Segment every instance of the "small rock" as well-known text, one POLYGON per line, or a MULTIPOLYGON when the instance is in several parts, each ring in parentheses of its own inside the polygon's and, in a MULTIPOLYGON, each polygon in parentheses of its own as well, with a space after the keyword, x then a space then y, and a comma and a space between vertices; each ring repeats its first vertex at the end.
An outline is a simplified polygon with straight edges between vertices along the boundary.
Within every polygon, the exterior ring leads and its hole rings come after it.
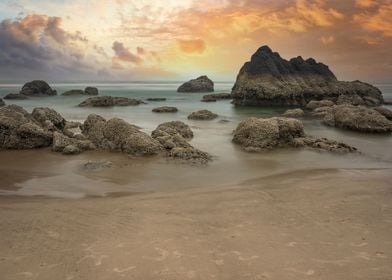
POLYGON ((87 95, 91 95, 95 96, 98 95, 98 89, 95 87, 86 87, 84 91, 85 94, 87 95))
POLYGON ((83 165, 83 169, 86 171, 95 171, 93 172, 101 171, 105 169, 108 169, 112 167, 113 165, 113 163, 109 161, 89 161, 84 164, 83 165))
POLYGON ((303 110, 298 108, 296 109, 290 109, 286 111, 283 115, 284 117, 293 118, 300 118, 304 117, 305 114, 303 110))
POLYGON ((148 98, 145 100, 150 101, 165 101, 168 99, 166 98, 148 98))
POLYGON ((99 96, 97 97, 91 97, 79 104, 79 107, 102 107, 123 106, 133 106, 141 104, 145 104, 142 100, 132 99, 131 99, 124 97, 99 96))
POLYGON ((163 107, 158 107, 153 109, 152 112, 161 113, 173 113, 178 112, 178 109, 175 107, 165 106, 161 106, 163 107))
POLYGON ((67 146, 63 149, 62 154, 67 155, 73 155, 81 153, 80 149, 77 147, 73 145, 69 145, 67 146))
POLYGON ((213 102, 219 100, 227 100, 232 99, 232 95, 229 93, 216 93, 212 94, 204 95, 202 100, 200 101, 205 102, 213 102))
POLYGON ((25 95, 23 94, 13 93, 9 93, 11 94, 7 94, 4 98, 4 99, 13 100, 24 100, 29 98, 25 95))
POLYGON ((196 79, 191 80, 183 84, 179 87, 177 91, 180 92, 213 92, 214 90, 214 84, 212 80, 211 80, 206 76, 201 76, 196 79))
POLYGON ((68 91, 67 91, 61 94, 63 96, 72 96, 85 95, 85 92, 82 90, 77 89, 73 89, 68 91))
POLYGON ((311 100, 306 106, 307 109, 311 110, 315 110, 316 108, 323 107, 330 107, 336 104, 333 101, 329 100, 323 100, 319 101, 311 100))
POLYGON ((208 110, 200 110, 195 112, 194 112, 189 115, 188 118, 188 119, 195 120, 210 120, 214 119, 218 117, 218 115, 208 110))

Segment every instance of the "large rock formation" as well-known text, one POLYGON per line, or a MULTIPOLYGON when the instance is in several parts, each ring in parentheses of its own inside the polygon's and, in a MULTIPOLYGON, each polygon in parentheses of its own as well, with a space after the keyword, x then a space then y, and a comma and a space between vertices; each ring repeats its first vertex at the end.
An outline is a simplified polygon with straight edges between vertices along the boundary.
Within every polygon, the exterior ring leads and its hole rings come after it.
POLYGON ((57 91, 52 89, 45 81, 39 80, 35 80, 24 84, 24 85, 19 93, 28 96, 35 96, 33 97, 40 96, 50 96, 57 95, 57 91))
POLYGON ((326 99, 336 102, 340 98, 343 103, 341 96, 349 96, 346 101, 349 99, 362 100, 365 105, 380 105, 383 101, 382 93, 375 87, 359 81, 349 82, 338 81, 336 77, 325 64, 317 62, 311 58, 305 60, 301 57, 293 58, 288 61, 282 58, 277 52, 273 52, 268 46, 263 46, 256 51, 252 56, 250 61, 245 63, 238 74, 236 82, 232 90, 233 99, 233 103, 237 105, 260 106, 304 106, 312 100, 319 100, 326 99))
POLYGON ((212 80, 211 80, 206 76, 201 76, 199 77, 191 80, 183 84, 179 87, 177 91, 180 92, 213 92, 214 90, 214 84, 212 80))
POLYGON ((336 105, 332 107, 327 107, 324 111, 323 123, 327 125, 349 130, 372 133, 387 133, 392 132, 392 122, 386 118, 383 114, 374 109, 361 106, 345 105, 336 105))
POLYGON ((302 122, 298 120, 290 118, 280 118, 276 117, 267 119, 260 119, 251 117, 241 122, 234 131, 233 142, 240 145, 245 151, 252 152, 259 152, 272 149, 288 147, 299 148, 308 148, 322 151, 343 152, 353 152, 357 149, 346 144, 323 138, 317 139, 305 135, 304 128, 302 122))
POLYGON ((126 97, 122 97, 102 96, 99 96, 95 97, 91 97, 85 100, 81 103, 80 102, 79 107, 102 107, 123 106, 135 106, 140 104, 144 104, 145 103, 141 100, 135 99, 131 99, 126 97))

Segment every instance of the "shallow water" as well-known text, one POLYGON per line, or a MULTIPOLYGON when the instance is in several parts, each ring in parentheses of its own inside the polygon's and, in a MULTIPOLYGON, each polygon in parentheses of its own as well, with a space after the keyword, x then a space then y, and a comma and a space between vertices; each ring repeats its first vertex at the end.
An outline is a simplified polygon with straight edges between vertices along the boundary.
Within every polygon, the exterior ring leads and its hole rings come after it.
MULTIPOLYGON (((324 126, 318 120, 304 119, 306 134, 338 140, 357 147, 362 153, 361 155, 338 155, 308 151, 282 150, 258 154, 245 153, 231 142, 231 133, 240 121, 250 116, 263 117, 276 116, 284 112, 284 108, 236 108, 228 101, 205 103, 200 101, 204 93, 177 93, 176 89, 179 83, 162 82, 157 83, 78 84, 51 84, 60 93, 70 89, 79 89, 89 85, 98 86, 101 95, 122 96, 141 99, 152 97, 166 97, 168 101, 158 102, 150 102, 144 105, 125 107, 101 108, 80 108, 76 106, 87 97, 59 96, 7 102, 17 104, 30 111, 35 107, 45 106, 55 109, 68 120, 82 121, 91 113, 100 114, 106 118, 119 117, 139 126, 145 131, 149 133, 160 123, 173 120, 180 120, 189 124, 195 134, 192 145, 213 155, 215 160, 206 167, 198 167, 168 163, 163 159, 128 159, 125 155, 102 153, 87 153, 74 157, 67 157, 46 151, 9 151, 0 153, 0 171, 6 167, 6 162, 16 159, 29 163, 24 170, 41 165, 36 171, 45 170, 51 175, 40 175, 17 183, 18 191, 7 190, 2 192, 8 194, 22 193, 28 195, 74 196, 78 197, 85 194, 98 195, 109 192, 133 192, 163 190, 214 185, 227 185, 239 183, 250 179, 298 170, 327 169, 343 168, 352 169, 392 168, 392 135, 371 135, 346 131, 324 126), (108 159, 118 164, 110 170, 95 174, 87 174, 79 170, 80 165, 91 159, 108 159), (199 109, 208 109, 218 114, 220 118, 210 121, 195 121, 187 120, 187 115, 199 109), (162 114, 152 113, 152 108, 164 105, 178 107, 179 113, 162 114), (46 165, 42 162, 41 154, 45 154, 46 165), (228 122, 219 122, 226 119, 228 122)), ((4 85, 0 86, 0 97, 11 92, 17 92, 21 85, 4 85)), ((215 86, 216 92, 230 92, 231 83, 217 83, 215 86)), ((392 98, 392 84, 378 85, 386 97, 392 98)), ((22 164, 17 163, 15 169, 22 164)))

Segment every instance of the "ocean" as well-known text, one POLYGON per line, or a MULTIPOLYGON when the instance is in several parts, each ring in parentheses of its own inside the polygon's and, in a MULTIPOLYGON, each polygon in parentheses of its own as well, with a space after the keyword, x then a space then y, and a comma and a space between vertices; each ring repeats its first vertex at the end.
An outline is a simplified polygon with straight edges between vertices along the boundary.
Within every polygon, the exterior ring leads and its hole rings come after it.
MULTIPOLYGON (((68 120, 83 122, 89 114, 95 113, 107 118, 118 117, 138 126, 145 132, 150 133, 161 123, 174 120, 183 121, 190 125, 196 135, 190 144, 213 155, 213 161, 206 166, 200 167, 171 163, 167 164, 166 160, 144 159, 126 159, 135 166, 129 169, 126 174, 114 175, 108 179, 115 180, 117 175, 124 177, 125 183, 117 190, 126 191, 150 191, 154 190, 204 186, 208 184, 221 185, 237 183, 255 178, 304 170, 329 169, 346 169, 351 170, 392 168, 392 136, 388 135, 367 134, 347 131, 325 126, 318 119, 303 119, 306 134, 317 137, 325 137, 343 142, 358 148, 362 154, 341 155, 303 150, 286 149, 262 153, 246 153, 231 142, 232 132, 240 121, 249 117, 267 117, 278 116, 284 112, 284 108, 255 108, 235 107, 228 101, 208 102, 200 102, 204 93, 177 93, 176 90, 181 82, 139 82, 135 83, 54 83, 50 85, 60 93, 73 89, 82 89, 87 86, 97 86, 100 95, 121 96, 145 100, 154 97, 165 97, 168 101, 150 102, 138 106, 103 108, 81 108, 77 106, 86 96, 58 96, 39 98, 32 98, 28 100, 4 100, 8 104, 16 104, 30 111, 36 107, 51 107, 68 120), (211 121, 193 121, 186 119, 190 113, 201 109, 207 109, 219 115, 219 118, 211 121), (180 112, 163 114, 150 112, 157 106, 176 106, 180 112)), ((95 188, 74 187, 76 180, 71 176, 58 174, 61 177, 49 178, 46 184, 41 181, 38 194, 50 194, 62 196, 64 192, 85 193, 97 194, 95 188), (55 180, 62 180, 63 184, 56 189, 55 180)), ((0 97, 12 92, 18 92, 23 84, 0 84, 0 97)), ((233 82, 215 83, 215 92, 230 92, 233 82)), ((392 99, 392 84, 376 84, 383 92, 385 97, 392 99)), ((60 166, 66 170, 69 161, 60 162, 62 158, 67 160, 71 157, 56 155, 57 171, 61 170, 60 166)), ((89 159, 89 152, 75 157, 71 159, 79 164, 89 159)), ((34 185, 31 181, 21 183, 19 187, 29 193, 34 185)), ((0 153, 0 162, 2 157, 17 156, 17 152, 10 152, 10 154, 0 153)), ((105 181, 109 178, 99 178, 105 181)))

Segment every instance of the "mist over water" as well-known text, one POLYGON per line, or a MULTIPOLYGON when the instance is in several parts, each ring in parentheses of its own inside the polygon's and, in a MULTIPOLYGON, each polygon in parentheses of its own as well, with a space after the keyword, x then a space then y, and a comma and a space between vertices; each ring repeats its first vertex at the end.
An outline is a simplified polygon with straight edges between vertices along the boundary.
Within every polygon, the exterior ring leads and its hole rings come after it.
MULTIPOLYGON (((232 143, 232 132, 240 121, 249 117, 267 117, 278 116, 284 112, 285 108, 255 108, 235 107, 229 101, 199 102, 205 93, 176 93, 179 83, 169 82, 140 82, 138 83, 66 83, 50 84, 58 92, 59 96, 40 98, 31 98, 27 100, 4 100, 8 104, 16 104, 30 111, 36 107, 49 107, 55 109, 68 120, 83 122, 89 114, 94 113, 109 118, 118 117, 141 127, 148 134, 161 123, 174 120, 184 121, 190 125, 195 135, 191 143, 196 147, 211 154, 215 159, 206 167, 199 167, 169 163, 161 159, 127 159, 125 155, 114 154, 94 155, 97 159, 115 159, 120 157, 124 160, 132 163, 125 173, 114 169, 105 173, 89 176, 94 180, 107 183, 94 185, 81 174, 75 174, 75 167, 91 159, 92 155, 87 153, 73 157, 66 157, 56 154, 47 156, 47 160, 53 163, 52 169, 60 175, 34 181, 21 182, 20 187, 28 194, 37 194, 37 184, 40 183, 39 194, 52 192, 53 196, 63 196, 66 192, 94 194, 112 191, 149 191, 213 185, 227 185, 265 176, 301 170, 324 169, 359 169, 392 168, 392 135, 367 134, 345 131, 325 126, 318 120, 304 118, 305 133, 317 137, 325 137, 343 142, 358 148, 362 154, 340 155, 302 150, 285 149, 263 153, 246 153, 232 143), (81 108, 76 106, 88 97, 84 96, 61 96, 60 94, 71 89, 83 89, 89 85, 99 87, 99 95, 121 96, 145 100, 152 97, 165 97, 168 101, 154 102, 138 106, 103 108, 81 108), (210 121, 189 121, 187 117, 192 111, 207 109, 218 114, 220 118, 210 121), (150 111, 157 106, 174 106, 180 109, 178 113, 159 114, 150 111), (54 184, 61 179, 61 187, 54 184)), ((22 85, 0 84, 0 97, 12 92, 18 92, 22 85)), ((215 83, 215 92, 231 92, 232 83, 215 83)), ((385 98, 392 98, 392 84, 377 85, 383 92, 385 98)), ((10 152, 0 153, 0 158, 11 160, 24 152, 10 152)))

